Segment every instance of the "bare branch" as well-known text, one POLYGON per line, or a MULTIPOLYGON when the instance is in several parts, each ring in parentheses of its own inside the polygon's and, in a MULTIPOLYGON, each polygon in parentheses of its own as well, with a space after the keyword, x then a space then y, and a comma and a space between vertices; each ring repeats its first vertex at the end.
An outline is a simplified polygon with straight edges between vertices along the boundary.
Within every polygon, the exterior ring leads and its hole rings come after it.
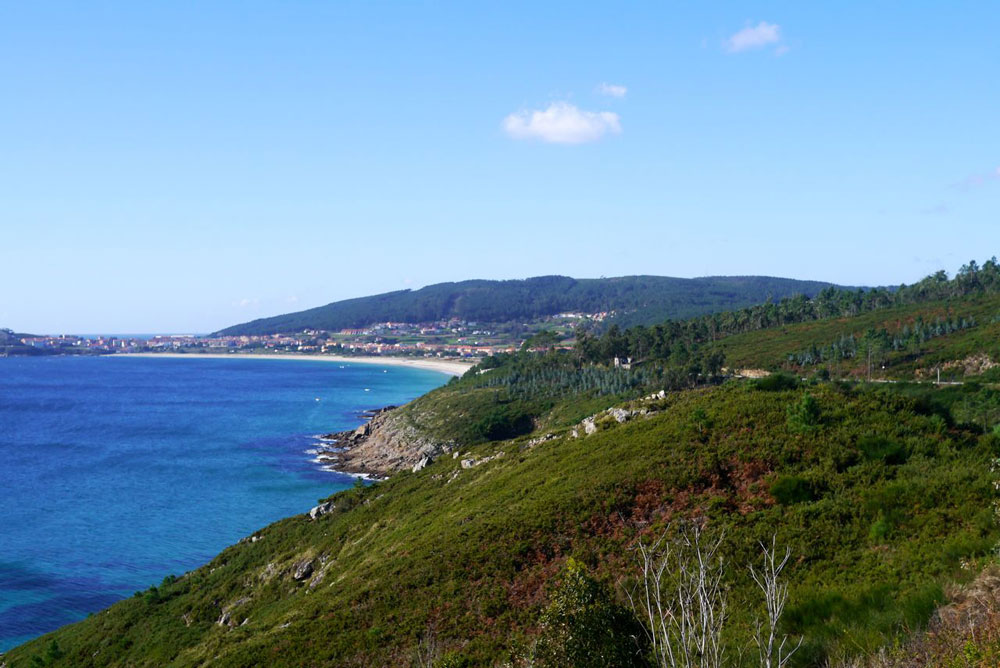
POLYGON ((749 568, 751 576, 764 596, 766 609, 766 621, 757 620, 754 637, 760 657, 760 667, 765 668, 784 668, 802 644, 802 639, 791 649, 787 651, 788 637, 784 635, 778 640, 778 628, 788 596, 788 584, 781 579, 781 575, 791 556, 791 549, 786 547, 783 557, 779 561, 775 535, 772 539, 770 546, 760 542, 762 553, 762 563, 759 569, 750 564, 749 568))

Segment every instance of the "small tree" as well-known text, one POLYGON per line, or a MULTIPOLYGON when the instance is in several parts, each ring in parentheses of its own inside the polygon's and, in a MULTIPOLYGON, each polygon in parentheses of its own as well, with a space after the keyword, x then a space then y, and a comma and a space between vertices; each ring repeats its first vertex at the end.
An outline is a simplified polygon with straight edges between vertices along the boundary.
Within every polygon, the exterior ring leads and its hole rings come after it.
POLYGON ((586 573, 584 566, 571 558, 551 594, 551 601, 541 617, 542 632, 534 650, 533 665, 554 668, 603 668, 607 666, 642 666, 643 649, 640 643, 642 632, 632 613, 613 601, 606 587, 586 573))
POLYGON ((818 403, 814 397, 810 394, 806 393, 802 397, 800 401, 789 406, 787 410, 787 421, 790 428, 797 431, 810 431, 819 425, 821 413, 818 403))

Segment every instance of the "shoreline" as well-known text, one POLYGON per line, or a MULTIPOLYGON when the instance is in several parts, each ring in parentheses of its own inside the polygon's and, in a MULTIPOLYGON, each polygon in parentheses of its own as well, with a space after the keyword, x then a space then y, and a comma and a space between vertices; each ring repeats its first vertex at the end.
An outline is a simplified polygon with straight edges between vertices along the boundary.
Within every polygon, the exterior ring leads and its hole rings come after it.
POLYGON ((454 376, 460 376, 474 366, 473 362, 454 360, 441 360, 425 358, 416 358, 369 356, 350 357, 331 355, 300 353, 267 354, 261 353, 231 353, 227 354, 215 353, 114 353, 101 356, 110 358, 119 357, 124 358, 131 357, 185 359, 238 359, 285 360, 334 362, 342 364, 356 363, 365 364, 380 364, 386 366, 397 366, 429 370, 454 376))

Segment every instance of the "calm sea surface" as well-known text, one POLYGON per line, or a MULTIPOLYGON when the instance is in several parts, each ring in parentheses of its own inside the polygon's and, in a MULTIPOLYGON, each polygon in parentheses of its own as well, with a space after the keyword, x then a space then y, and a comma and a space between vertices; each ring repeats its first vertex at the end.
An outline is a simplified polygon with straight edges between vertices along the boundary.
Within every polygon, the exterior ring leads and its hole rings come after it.
POLYGON ((359 411, 407 401, 448 380, 443 374, 417 369, 309 361, 53 357, 0 359, 0 651, 81 618, 139 590, 205 563, 223 548, 275 520, 308 510, 318 499, 354 483, 350 477, 319 470, 308 453, 317 434, 357 426, 359 411))

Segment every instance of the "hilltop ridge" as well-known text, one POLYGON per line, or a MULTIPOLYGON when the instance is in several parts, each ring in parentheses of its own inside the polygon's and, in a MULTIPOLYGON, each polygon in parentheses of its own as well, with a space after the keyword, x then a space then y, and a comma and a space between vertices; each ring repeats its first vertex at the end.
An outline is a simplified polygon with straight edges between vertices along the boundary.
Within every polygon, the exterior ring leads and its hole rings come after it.
POLYGON ((827 282, 759 276, 716 276, 691 279, 642 275, 609 278, 579 279, 562 276, 544 276, 518 280, 472 280, 434 284, 415 290, 403 290, 344 300, 302 311, 254 320, 222 329, 215 335, 259 335, 302 331, 308 329, 336 331, 341 329, 362 327, 379 322, 432 322, 453 318, 470 321, 503 322, 549 316, 568 311, 599 312, 616 312, 615 320, 623 325, 655 322, 669 318, 681 318, 740 307, 799 294, 813 295, 832 284, 827 282))

